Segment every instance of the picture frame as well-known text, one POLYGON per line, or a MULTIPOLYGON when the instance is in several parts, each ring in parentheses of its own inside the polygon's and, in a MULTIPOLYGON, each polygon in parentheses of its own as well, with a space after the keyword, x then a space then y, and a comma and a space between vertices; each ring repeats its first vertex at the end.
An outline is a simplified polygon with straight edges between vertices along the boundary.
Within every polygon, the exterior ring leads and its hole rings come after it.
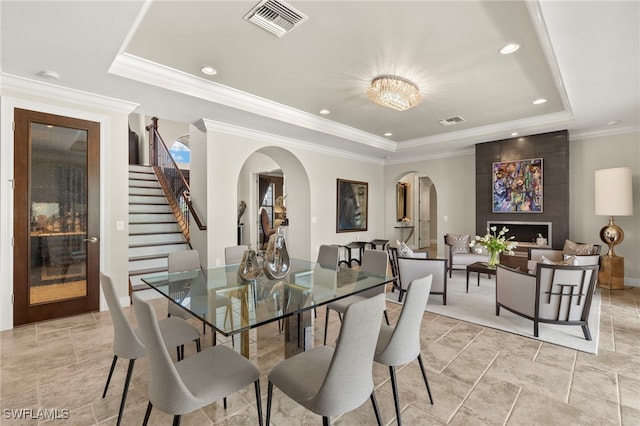
POLYGON ((368 228, 368 183, 364 182, 341 179, 337 178, 337 183, 336 216, 336 233, 349 232, 366 231, 368 228))
POLYGON ((543 213, 543 158, 538 158, 500 162, 493 162, 492 167, 492 212, 497 213, 543 213))

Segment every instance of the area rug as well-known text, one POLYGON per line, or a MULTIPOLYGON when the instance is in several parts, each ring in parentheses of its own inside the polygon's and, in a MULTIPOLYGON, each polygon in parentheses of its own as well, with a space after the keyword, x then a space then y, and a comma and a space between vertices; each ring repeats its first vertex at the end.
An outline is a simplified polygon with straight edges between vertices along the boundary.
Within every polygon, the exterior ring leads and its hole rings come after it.
MULTIPOLYGON (((477 286, 476 274, 471 274, 469 286, 469 293, 465 293, 466 279, 466 273, 459 271, 448 281, 448 290, 447 305, 443 305, 441 296, 431 295, 425 310, 437 314, 536 339, 533 335, 533 322, 502 308, 499 316, 495 316, 495 277, 489 278, 485 275, 480 278, 480 286, 477 286)), ((539 327, 539 340, 593 354, 597 354, 601 305, 600 290, 593 296, 589 319, 589 327, 592 337, 591 341, 585 341, 581 326, 563 326, 541 323, 539 327)), ((387 298, 389 302, 397 303, 398 293, 387 292, 387 298)))

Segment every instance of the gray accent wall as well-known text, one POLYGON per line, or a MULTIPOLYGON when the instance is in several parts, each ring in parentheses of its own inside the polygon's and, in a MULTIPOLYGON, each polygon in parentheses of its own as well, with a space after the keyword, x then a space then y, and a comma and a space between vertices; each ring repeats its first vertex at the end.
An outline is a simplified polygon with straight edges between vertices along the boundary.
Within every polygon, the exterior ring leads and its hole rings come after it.
POLYGON ((498 222, 506 221, 511 222, 552 222, 552 248, 562 248, 565 240, 569 238, 569 139, 567 130, 483 143, 475 145, 476 157, 476 235, 482 235, 486 233, 487 221, 498 222), (498 162, 522 160, 542 157, 543 161, 543 213, 492 213, 492 163, 498 162))

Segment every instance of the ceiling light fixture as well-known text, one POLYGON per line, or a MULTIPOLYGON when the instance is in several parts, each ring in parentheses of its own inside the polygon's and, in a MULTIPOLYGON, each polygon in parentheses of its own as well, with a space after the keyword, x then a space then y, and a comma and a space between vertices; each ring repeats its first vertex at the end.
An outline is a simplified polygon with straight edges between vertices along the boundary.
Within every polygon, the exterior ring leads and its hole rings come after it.
POLYGON ((327 115, 330 114, 330 110, 326 109, 323 109, 318 112, 323 115, 327 115))
POLYGON ((535 105, 538 105, 543 104, 547 102, 547 100, 543 98, 540 98, 533 101, 534 106, 535 105))
POLYGON ((201 72, 207 75, 215 75, 217 74, 217 70, 210 66, 205 66, 201 68, 201 72))
POLYGON ((391 132, 386 132, 388 133, 384 133, 384 136, 389 137, 393 135, 391 132))
POLYGON ((391 75, 382 75, 374 78, 367 92, 369 99, 376 104, 397 110, 402 111, 409 109, 418 105, 422 102, 422 97, 416 84, 402 77, 391 75))
POLYGON ((520 45, 516 43, 509 43, 500 49, 499 52, 500 53, 504 55, 510 54, 515 52, 520 49, 520 45))

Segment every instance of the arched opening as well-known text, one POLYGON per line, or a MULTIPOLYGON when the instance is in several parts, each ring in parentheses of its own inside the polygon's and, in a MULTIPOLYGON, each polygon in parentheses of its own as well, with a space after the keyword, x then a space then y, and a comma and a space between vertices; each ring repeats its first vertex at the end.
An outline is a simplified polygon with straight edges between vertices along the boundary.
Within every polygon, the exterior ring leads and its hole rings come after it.
POLYGON ((419 192, 418 235, 419 247, 422 249, 428 249, 434 258, 437 251, 437 196, 437 192, 435 186, 429 177, 419 177, 419 192))
POLYGON ((261 230, 260 216, 261 208, 265 207, 265 197, 270 193, 260 190, 260 176, 275 178, 268 180, 272 185, 272 193, 267 207, 272 209, 269 221, 272 226, 280 225, 286 237, 287 247, 291 256, 303 259, 310 259, 311 254, 310 231, 310 185, 307 173, 299 159, 293 154, 285 149, 278 147, 269 146, 257 150, 246 159, 240 171, 237 188, 237 200, 238 206, 243 200, 246 205, 246 210, 239 221, 243 229, 242 244, 250 244, 254 247, 259 247, 261 242, 259 238, 261 230), (286 208, 286 226, 282 221, 280 208, 286 208), (278 205, 280 195, 283 200, 281 205, 278 205), (278 184, 279 179, 282 183, 278 184))

